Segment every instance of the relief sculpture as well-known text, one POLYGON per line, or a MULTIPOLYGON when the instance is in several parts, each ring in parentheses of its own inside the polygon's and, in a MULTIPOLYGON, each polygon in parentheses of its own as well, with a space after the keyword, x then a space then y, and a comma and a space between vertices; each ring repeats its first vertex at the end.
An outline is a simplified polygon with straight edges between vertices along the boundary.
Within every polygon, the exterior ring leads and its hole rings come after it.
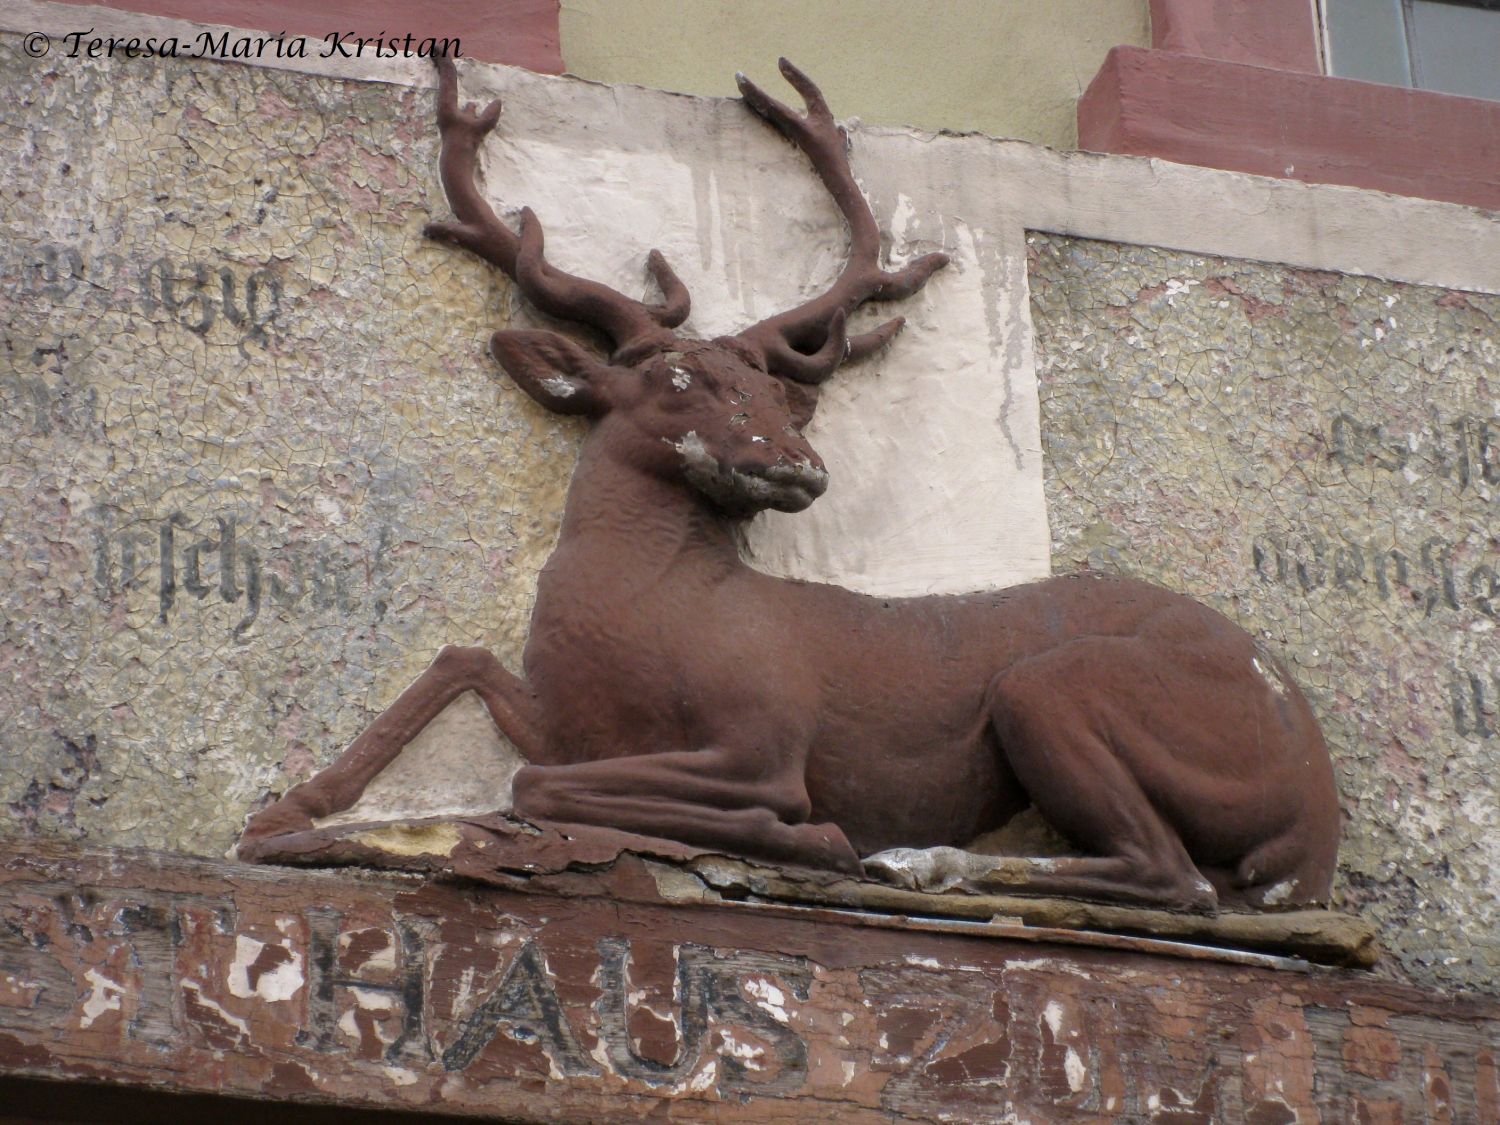
POLYGON ((892 881, 912 888, 1061 896, 1199 912, 1225 906, 1275 909, 1327 900, 1339 841, 1339 807, 1330 760, 1314 714, 1280 661, 1237 625, 1186 597, 1124 577, 1081 573, 992 592, 896 599, 764 575, 741 559, 741 524, 759 511, 800 512, 831 486, 828 472, 803 433, 824 382, 894 341, 902 319, 856 334, 848 321, 865 302, 896 302, 917 292, 948 259, 933 253, 890 272, 881 267, 881 230, 851 171, 847 140, 812 81, 783 60, 780 70, 807 105, 796 113, 741 76, 743 102, 805 154, 849 226, 848 260, 827 292, 731 336, 703 341, 677 331, 689 315, 689 291, 658 252, 647 262, 662 299, 649 305, 548 264, 536 215, 523 210, 517 234, 500 220, 475 184, 477 156, 502 107, 461 107, 453 61, 438 59, 442 183, 456 218, 428 225, 427 234, 498 265, 540 312, 596 330, 613 348, 607 358, 551 330, 499 330, 490 348, 507 375, 543 408, 591 421, 570 489, 559 542, 540 578, 521 678, 483 649, 452 647, 330 767, 251 819, 240 853, 253 856, 350 806, 402 748, 459 696, 472 691, 527 762, 514 777, 510 815, 535 824, 600 826, 755 860, 892 881), (992 857, 963 847, 1031 807, 1073 846, 1069 855, 992 857))

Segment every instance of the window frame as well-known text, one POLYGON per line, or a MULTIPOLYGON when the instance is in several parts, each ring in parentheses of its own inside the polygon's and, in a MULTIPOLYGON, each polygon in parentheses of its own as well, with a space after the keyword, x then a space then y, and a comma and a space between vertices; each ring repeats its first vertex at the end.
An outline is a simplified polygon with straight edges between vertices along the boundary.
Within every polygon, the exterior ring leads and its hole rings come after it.
MULTIPOLYGON (((1400 30, 1405 50, 1405 68, 1408 81, 1403 84, 1380 82, 1384 84, 1431 93, 1450 93, 1423 84, 1422 68, 1416 17, 1416 5, 1420 0, 1398 0, 1400 16, 1400 30)), ((1336 0, 1316 0, 1318 45, 1324 75, 1362 81, 1380 81, 1352 75, 1341 75, 1336 73, 1333 66, 1333 45, 1330 29, 1329 6, 1336 0)), ((1491 12, 1500 20, 1500 0, 1425 0, 1427 2, 1491 12)), ((1479 94, 1457 94, 1489 100, 1500 99, 1479 94)))

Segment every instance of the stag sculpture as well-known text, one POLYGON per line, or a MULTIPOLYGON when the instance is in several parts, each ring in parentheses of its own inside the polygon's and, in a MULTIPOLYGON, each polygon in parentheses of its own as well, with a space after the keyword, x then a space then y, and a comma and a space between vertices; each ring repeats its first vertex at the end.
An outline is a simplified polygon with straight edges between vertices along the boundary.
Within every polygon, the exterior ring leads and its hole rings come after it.
POLYGON ((456 220, 429 224, 425 233, 498 265, 541 312, 596 328, 614 348, 607 360, 550 330, 499 330, 490 347, 506 374, 543 408, 592 420, 569 491, 558 546, 540 574, 522 680, 484 649, 452 647, 330 768, 251 820, 247 839, 295 831, 354 802, 366 782, 461 692, 475 691, 528 763, 513 779, 513 812, 529 820, 606 826, 765 860, 861 874, 863 856, 910 875, 923 854, 943 854, 1033 805, 1081 854, 995 862, 985 869, 1002 889, 1204 910, 1222 902, 1255 906, 1303 904, 1327 895, 1338 841, 1338 805, 1329 757, 1310 707, 1276 658, 1224 617, 1181 595, 1123 577, 1080 574, 974 595, 890 599, 760 574, 742 561, 738 525, 760 510, 801 511, 826 490, 829 474, 803 434, 824 380, 892 341, 903 321, 850 335, 846 318, 867 301, 895 301, 917 292, 948 259, 933 253, 895 271, 882 270, 880 230, 850 168, 847 140, 812 81, 782 59, 781 72, 807 105, 798 114, 740 76, 744 103, 804 152, 849 225, 848 262, 827 292, 730 337, 699 341, 676 331, 689 314, 689 292, 657 251, 647 261, 663 300, 647 304, 548 264, 536 215, 524 209, 516 234, 498 218, 475 183, 477 153, 502 107, 460 107, 454 62, 438 59, 441 179, 456 220))

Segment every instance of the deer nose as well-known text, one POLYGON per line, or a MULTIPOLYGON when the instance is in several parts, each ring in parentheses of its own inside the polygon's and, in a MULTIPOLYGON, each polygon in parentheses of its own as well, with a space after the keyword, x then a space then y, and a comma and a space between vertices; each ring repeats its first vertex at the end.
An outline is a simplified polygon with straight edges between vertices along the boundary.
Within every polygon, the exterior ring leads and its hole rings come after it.
POLYGON ((822 495, 828 487, 829 475, 824 467, 813 459, 799 462, 777 464, 763 471, 765 478, 773 483, 794 488, 806 493, 808 503, 822 495))

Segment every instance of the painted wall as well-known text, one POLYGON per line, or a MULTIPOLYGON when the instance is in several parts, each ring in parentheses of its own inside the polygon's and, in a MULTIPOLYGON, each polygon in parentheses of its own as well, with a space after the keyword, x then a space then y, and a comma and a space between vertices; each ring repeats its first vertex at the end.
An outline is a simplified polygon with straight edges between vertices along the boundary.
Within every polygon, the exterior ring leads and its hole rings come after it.
MULTIPOLYGON (((8 453, 0 468, 0 689, 7 753, 0 757, 0 835, 222 853, 251 809, 331 760, 447 643, 484 643, 514 666, 524 639, 534 574, 549 549, 581 428, 543 413, 500 377, 481 348, 490 330, 531 317, 492 269, 420 237, 422 223, 445 209, 436 181, 428 66, 415 60, 344 79, 190 60, 26 60, 9 34, 0 53, 0 135, 30 170, 0 195, 6 251, 0 259, 0 418, 8 453)), ((1496 791, 1482 767, 1496 743, 1492 652, 1494 456, 1500 362, 1491 342, 1500 286, 1500 225, 1463 207, 1003 142, 863 127, 852 131, 858 167, 898 256, 944 246, 957 262, 903 309, 911 324, 890 352, 836 380, 815 433, 839 483, 806 515, 788 519, 787 558, 851 585, 918 581, 899 534, 953 546, 918 560, 952 590, 1083 564, 1131 568, 1208 598, 1286 648, 1330 721, 1351 840, 1339 894, 1383 921, 1392 973, 1420 983, 1495 989, 1496 791), (1146 247, 1113 255, 1087 247, 1027 266, 1027 230, 1146 247), (1243 388, 1204 411, 1183 396, 1223 365, 1243 388), (1353 543, 1365 559, 1343 590, 1336 549, 1353 543), (1034 322, 1054 390, 1037 396, 1034 322), (1052 492, 1051 538, 1040 505, 1044 469, 1052 492), (1332 665, 1322 629, 1350 639, 1332 665), (925 526, 892 514, 912 502, 925 526)), ((797 155, 736 104, 470 66, 470 96, 506 95, 505 131, 487 147, 488 188, 508 206, 535 201, 559 263, 639 292, 645 248, 663 244, 699 299, 691 326, 710 335, 796 300, 838 268, 839 223, 797 155)))
POLYGON ((907 0, 756 0, 564 0, 561 15, 562 54, 567 71, 589 79, 707 95, 733 95, 735 71, 767 70, 783 54, 815 76, 839 112, 876 124, 909 125, 931 130, 975 131, 1066 148, 1076 145, 1076 103, 1113 45, 1150 45, 1150 24, 1147 0, 963 0, 913 4, 907 0))

